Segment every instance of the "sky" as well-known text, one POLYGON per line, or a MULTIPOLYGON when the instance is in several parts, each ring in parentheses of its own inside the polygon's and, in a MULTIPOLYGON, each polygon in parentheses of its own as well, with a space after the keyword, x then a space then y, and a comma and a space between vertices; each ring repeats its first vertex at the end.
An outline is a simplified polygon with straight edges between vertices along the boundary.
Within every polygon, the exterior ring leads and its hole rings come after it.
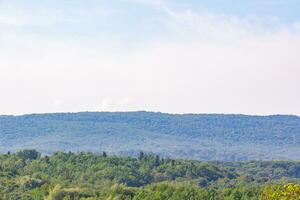
POLYGON ((128 0, 0 0, 0 114, 16 114, 58 112, 99 111, 134 111, 141 110, 174 113, 226 113, 260 115, 283 114, 300 115, 300 0, 128 0))

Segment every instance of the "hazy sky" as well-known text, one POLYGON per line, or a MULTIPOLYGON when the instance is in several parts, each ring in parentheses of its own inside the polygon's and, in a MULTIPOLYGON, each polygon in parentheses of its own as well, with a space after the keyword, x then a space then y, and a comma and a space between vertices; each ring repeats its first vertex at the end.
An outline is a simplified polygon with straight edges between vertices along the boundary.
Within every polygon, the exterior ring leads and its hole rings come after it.
POLYGON ((126 111, 141 110, 177 113, 220 113, 269 114, 300 114, 300 0, 294 0, 134 0, 0 0, 0 114, 15 114, 48 112, 105 111, 126 111))

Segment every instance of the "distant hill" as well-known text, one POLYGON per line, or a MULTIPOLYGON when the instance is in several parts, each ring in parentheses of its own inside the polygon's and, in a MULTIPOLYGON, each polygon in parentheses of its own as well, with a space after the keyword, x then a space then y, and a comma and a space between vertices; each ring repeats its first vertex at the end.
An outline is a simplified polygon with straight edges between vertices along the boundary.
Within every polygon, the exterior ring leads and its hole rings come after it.
POLYGON ((0 152, 13 151, 21 149, 36 149, 41 152, 49 154, 55 151, 86 151, 99 152, 106 151, 112 153, 131 156, 136 155, 141 151, 150 152, 170 157, 203 160, 239 161, 250 160, 300 160, 300 117, 284 115, 264 116, 231 115, 213 114, 186 114, 182 115, 147 112, 84 112, 76 113, 37 114, 18 116, 0 116, 0 152))

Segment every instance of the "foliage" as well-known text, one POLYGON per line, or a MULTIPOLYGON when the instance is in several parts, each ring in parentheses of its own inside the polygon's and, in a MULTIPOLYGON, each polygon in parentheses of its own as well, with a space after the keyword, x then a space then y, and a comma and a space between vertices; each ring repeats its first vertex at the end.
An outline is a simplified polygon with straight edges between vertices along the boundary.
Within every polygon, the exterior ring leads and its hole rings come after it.
POLYGON ((91 153, 56 152, 50 156, 42 156, 32 157, 27 155, 36 155, 35 150, 24 150, 16 153, 0 155, 0 199, 41 200, 143 200, 210 200, 256 200, 260 198, 264 200, 270 199, 270 195, 285 195, 289 198, 299 197, 299 184, 284 184, 284 182, 300 181, 291 174, 281 173, 276 174, 278 183, 271 179, 262 182, 260 178, 265 178, 278 169, 291 167, 300 163, 294 162, 271 162, 267 164, 263 162, 253 162, 233 164, 218 162, 212 163, 164 158, 143 153, 137 158, 109 156, 105 153, 99 155, 91 153), (251 176, 250 173, 262 175, 263 177, 251 176), (239 174, 241 170, 245 174, 239 174), (260 169, 263 173, 259 174, 260 169))
POLYGON ((273 116, 220 115, 196 114, 177 115, 148 112, 126 112, 122 113, 96 112, 84 112, 82 113, 67 113, 14 116, 0 116, 0 152, 6 153, 8 151, 14 152, 28 147, 36 149, 44 154, 50 154, 54 151, 89 151, 99 153, 106 152, 120 155, 133 156, 137 157, 140 151, 157 154, 166 157, 201 160, 245 161, 250 160, 300 160, 300 142, 300 117, 279 115, 273 116))
POLYGON ((268 186, 263 189, 260 199, 263 200, 300 200, 300 185, 291 183, 289 184, 284 185, 280 185, 268 186))
POLYGON ((35 150, 25 150, 17 152, 17 156, 20 158, 24 159, 25 160, 30 159, 28 160, 33 160, 37 159, 40 155, 40 153, 35 150))

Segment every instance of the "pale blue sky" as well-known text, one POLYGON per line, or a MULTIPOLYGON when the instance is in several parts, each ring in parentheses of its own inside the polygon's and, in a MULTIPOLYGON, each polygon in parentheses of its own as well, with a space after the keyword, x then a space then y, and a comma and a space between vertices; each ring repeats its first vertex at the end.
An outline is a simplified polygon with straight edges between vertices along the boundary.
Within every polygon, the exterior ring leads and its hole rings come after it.
POLYGON ((181 113, 191 112, 204 113, 293 114, 300 114, 300 93, 298 92, 300 83, 300 0, 190 0, 185 1, 173 0, 47 0, 0 0, 0 88, 2 92, 0 100, 0 114, 43 112, 96 110, 148 110, 181 113))
POLYGON ((150 39, 157 36, 164 37, 174 36, 177 37, 176 33, 172 33, 166 21, 170 16, 169 10, 175 13, 186 12, 190 12, 200 15, 209 15, 235 17, 239 20, 243 20, 251 22, 253 26, 268 31, 275 30, 283 26, 291 27, 296 23, 300 21, 300 13, 299 15, 300 4, 299 0, 210 0, 200 1, 193 0, 188 1, 146 0, 112 0, 108 1, 100 0, 67 0, 63 1, 59 0, 48 0, 44 1, 34 0, 2 0, 0 3, 0 21, 3 26, 12 31, 23 31, 28 33, 39 34, 54 38, 63 38, 73 36, 98 37, 102 38, 107 37, 123 40, 129 39, 133 42, 139 42, 144 39, 150 39))

